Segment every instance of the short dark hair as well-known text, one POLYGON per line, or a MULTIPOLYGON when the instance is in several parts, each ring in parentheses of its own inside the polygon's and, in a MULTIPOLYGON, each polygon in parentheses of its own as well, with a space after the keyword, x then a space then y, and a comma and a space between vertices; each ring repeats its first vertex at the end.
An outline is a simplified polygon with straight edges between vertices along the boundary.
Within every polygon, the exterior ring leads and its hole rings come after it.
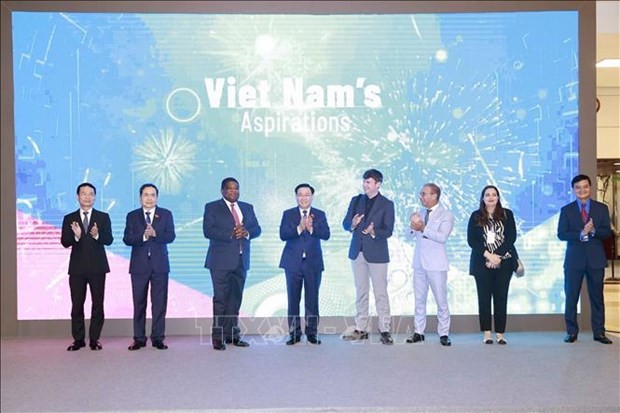
POLYGON ((89 187, 93 189, 95 196, 96 194, 96 189, 94 185, 88 182, 83 182, 77 186, 76 193, 78 196, 81 188, 84 187, 89 187))
POLYGON ((363 175, 363 179, 365 180, 371 178, 375 180, 377 182, 382 182, 383 180, 383 176, 381 172, 375 169, 370 169, 366 171, 365 171, 363 175))
POLYGON ((157 186, 151 183, 145 183, 140 187, 139 191, 140 197, 142 194, 144 189, 148 187, 151 187, 155 189, 157 197, 159 193, 157 186))
POLYGON ((295 187, 295 194, 297 194, 298 190, 301 188, 309 188, 312 194, 314 194, 315 190, 310 184, 306 183, 301 183, 295 187))
POLYGON ((428 187, 432 189, 433 193, 435 193, 437 194, 437 198, 439 201, 441 194, 441 190, 439 186, 434 183, 426 183, 422 186, 424 187, 428 187))
POLYGON ((578 182, 585 180, 587 180, 590 186, 592 185, 590 177, 584 174, 579 174, 572 179, 571 183, 571 187, 574 188, 575 184, 578 182))
POLYGON ((226 177, 228 178, 224 178, 221 183, 221 190, 224 190, 226 187, 228 182, 234 182, 238 185, 236 186, 240 186, 238 181, 235 178, 231 177, 226 177))

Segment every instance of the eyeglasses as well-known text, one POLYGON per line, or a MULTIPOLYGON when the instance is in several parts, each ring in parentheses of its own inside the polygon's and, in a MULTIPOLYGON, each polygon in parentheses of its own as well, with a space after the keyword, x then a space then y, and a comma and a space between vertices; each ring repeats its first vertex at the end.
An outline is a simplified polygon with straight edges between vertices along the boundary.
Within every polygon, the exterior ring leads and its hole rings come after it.
POLYGON ((418 194, 421 196, 432 195, 437 193, 431 192, 426 192, 422 191, 418 194))

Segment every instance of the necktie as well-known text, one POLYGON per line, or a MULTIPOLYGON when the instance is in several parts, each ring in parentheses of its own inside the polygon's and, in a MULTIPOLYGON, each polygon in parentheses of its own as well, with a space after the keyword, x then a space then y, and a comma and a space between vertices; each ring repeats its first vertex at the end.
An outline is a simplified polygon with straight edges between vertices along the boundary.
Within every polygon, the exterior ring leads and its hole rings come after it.
POLYGON ((426 226, 428 222, 430 214, 432 211, 432 209, 427 209, 427 214, 425 216, 424 221, 424 225, 426 226))
MULTIPOLYGON (((240 225, 241 223, 239 216, 236 210, 235 205, 234 203, 231 203, 231 211, 235 224, 236 225, 240 225)), ((239 254, 240 252, 241 255, 243 247, 242 249, 241 239, 238 240, 239 254)))
MULTIPOLYGON (((303 216, 302 219, 303 217, 304 223, 307 219, 307 215, 308 211, 307 210, 303 210, 302 212, 303 216)), ((306 258, 305 247, 302 251, 302 258, 304 259, 306 258)), ((305 229, 304 232, 306 231, 305 229)), ((303 231, 302 234, 303 236, 303 231)))
POLYGON ((241 223, 240 220, 239 216, 236 210, 235 205, 233 202, 231 205, 231 211, 235 224, 235 225, 239 225, 241 223))
POLYGON ((581 214, 583 222, 586 223, 588 220, 588 216, 586 208, 586 204, 584 203, 582 203, 581 214))
POLYGON ((88 212, 83 212, 84 217, 83 220, 83 226, 86 233, 88 232, 89 221, 88 218, 88 212))
MULTIPOLYGON (((150 225, 152 221, 150 216, 151 212, 149 211, 150 212, 146 212, 146 217, 145 221, 147 225, 150 225)), ((148 245, 147 248, 147 254, 149 257, 151 256, 150 245, 148 245)))

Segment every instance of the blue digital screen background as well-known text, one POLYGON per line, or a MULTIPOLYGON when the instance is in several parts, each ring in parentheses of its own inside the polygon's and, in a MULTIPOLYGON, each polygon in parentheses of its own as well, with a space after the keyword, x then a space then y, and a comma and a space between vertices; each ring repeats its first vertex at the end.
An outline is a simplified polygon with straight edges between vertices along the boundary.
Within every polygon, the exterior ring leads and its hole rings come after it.
POLYGON ((252 267, 247 277, 242 314, 261 317, 286 315, 285 273, 277 267, 284 243, 278 237, 282 211, 295 205, 294 186, 309 181, 316 189, 314 205, 326 211, 333 237, 323 244, 326 267, 322 281, 320 307, 323 316, 352 316, 355 311, 355 290, 347 253, 350 237, 341 224, 351 197, 361 192, 362 173, 372 167, 385 174, 381 192, 396 203, 396 229, 390 241, 389 291, 393 315, 413 314, 412 259, 414 244, 405 237, 410 214, 420 207, 417 193, 425 182, 436 182, 442 189, 441 201, 455 214, 456 225, 447 245, 450 262, 448 286, 451 314, 477 314, 475 281, 468 274, 469 252, 465 234, 469 215, 478 205, 481 188, 490 183, 499 186, 504 205, 514 210, 518 229, 517 247, 527 269, 526 278, 511 281, 509 314, 562 313, 564 245, 556 239, 558 209, 571 200, 570 179, 577 173, 578 157, 578 12, 532 12, 392 15, 244 15, 67 13, 13 12, 18 288, 18 319, 62 319, 71 316, 67 273, 69 252, 59 245, 62 216, 76 209, 75 187, 85 180, 97 186, 96 208, 110 213, 115 239, 108 252, 112 268, 106 283, 106 317, 132 318, 128 264, 130 249, 121 242, 126 214, 139 206, 138 189, 143 182, 154 182, 160 189, 159 205, 173 210, 178 238, 169 247, 171 263, 170 317, 209 316, 212 284, 204 263, 208 242, 201 233, 204 203, 220 198, 220 181, 230 175, 240 180, 242 200, 253 204, 264 233, 252 242, 252 267))

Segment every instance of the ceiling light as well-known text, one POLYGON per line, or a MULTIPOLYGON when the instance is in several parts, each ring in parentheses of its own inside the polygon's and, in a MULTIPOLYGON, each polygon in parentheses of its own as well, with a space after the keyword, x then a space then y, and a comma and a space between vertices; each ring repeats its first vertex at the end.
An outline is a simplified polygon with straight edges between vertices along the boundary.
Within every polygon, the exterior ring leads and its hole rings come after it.
POLYGON ((609 59, 604 59, 595 64, 598 69, 599 68, 620 68, 620 59, 613 59, 607 58, 609 59))

